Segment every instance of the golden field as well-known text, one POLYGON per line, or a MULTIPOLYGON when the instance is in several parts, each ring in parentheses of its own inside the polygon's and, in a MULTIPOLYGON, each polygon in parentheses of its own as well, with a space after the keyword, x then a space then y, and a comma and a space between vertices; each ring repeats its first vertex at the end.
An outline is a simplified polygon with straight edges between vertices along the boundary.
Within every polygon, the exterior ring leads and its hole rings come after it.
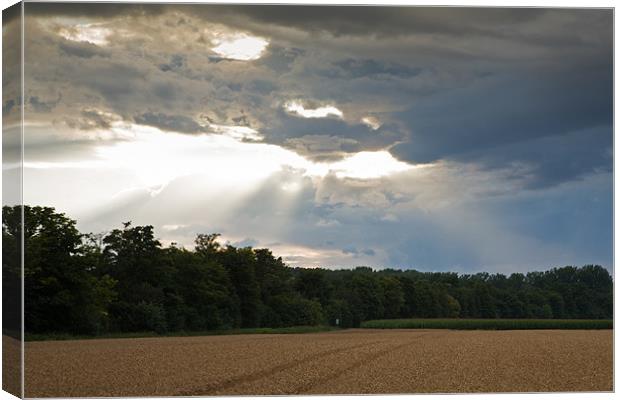
POLYGON ((583 391, 613 391, 613 330, 456 331, 452 330, 351 330, 304 334, 274 334, 124 339, 106 339, 26 342, 26 397, 144 396, 203 395, 427 393, 583 391))

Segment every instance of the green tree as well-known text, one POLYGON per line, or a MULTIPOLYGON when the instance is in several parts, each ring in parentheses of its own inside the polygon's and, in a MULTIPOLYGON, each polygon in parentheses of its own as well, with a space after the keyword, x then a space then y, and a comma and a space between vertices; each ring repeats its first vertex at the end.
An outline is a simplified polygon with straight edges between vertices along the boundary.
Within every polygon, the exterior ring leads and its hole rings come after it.
POLYGON ((117 281, 118 299, 110 306, 114 313, 114 320, 115 328, 124 331, 149 331, 164 332, 168 330, 164 306, 166 298, 165 288, 170 286, 171 282, 170 270, 163 261, 161 243, 154 238, 153 226, 131 226, 131 222, 125 222, 122 229, 115 229, 103 238, 103 256, 105 264, 104 271, 117 281))
MULTIPOLYGON (((108 307, 116 295, 114 288, 116 281, 107 275, 98 276, 91 273, 94 267, 88 254, 89 247, 83 245, 83 237, 75 227, 75 222, 52 208, 24 206, 24 272, 25 326, 26 332, 33 333, 55 331, 61 332, 68 331, 75 333, 98 333, 108 328, 108 307)), ((10 218, 3 221, 3 234, 9 235, 20 230, 14 225, 18 219, 10 218)))
POLYGON ((256 278, 256 256, 251 248, 245 248, 239 249, 229 245, 219 253, 218 259, 227 271, 239 300, 241 327, 246 328, 260 326, 261 312, 264 308, 261 299, 260 285, 256 278))
POLYGON ((394 277, 382 277, 380 281, 381 287, 381 291, 384 295, 382 301, 384 312, 383 318, 397 318, 401 315, 401 311, 405 304, 405 297, 403 289, 399 280, 394 277))
POLYGON ((325 270, 319 269, 310 269, 300 268, 296 270, 297 275, 294 287, 305 298, 317 300, 323 305, 327 305, 332 294, 332 288, 329 281, 327 279, 325 270))
POLYGON ((168 302, 170 311, 168 317, 169 324, 175 318, 181 317, 183 321, 176 321, 174 325, 181 326, 185 329, 192 330, 205 330, 234 328, 240 326, 239 303, 232 284, 224 267, 211 257, 201 253, 171 247, 166 250, 168 259, 173 269, 173 282, 174 295, 169 293, 170 298, 168 302))
POLYGON ((22 294, 21 290, 22 226, 22 206, 9 207, 4 205, 2 212, 3 229, 2 234, 2 285, 3 333, 19 337, 21 330, 22 323, 21 308, 22 310, 21 302, 22 294))

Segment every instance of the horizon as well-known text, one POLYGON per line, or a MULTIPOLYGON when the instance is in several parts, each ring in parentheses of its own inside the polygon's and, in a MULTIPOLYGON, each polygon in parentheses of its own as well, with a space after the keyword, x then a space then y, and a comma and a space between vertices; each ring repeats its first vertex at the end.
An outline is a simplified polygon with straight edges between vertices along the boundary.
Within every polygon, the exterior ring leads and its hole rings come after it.
MULTIPOLYGON (((602 265, 613 276, 613 58, 613 12, 602 9, 547 9, 376 6, 366 7, 146 4, 139 5, 26 3, 25 12, 24 204, 48 205, 76 220, 79 231, 99 233, 120 227, 122 221, 153 226, 164 247, 173 242, 189 248, 197 233, 218 232, 235 247, 269 248, 289 266, 351 268, 366 265, 413 269, 421 272, 502 273, 541 271, 564 266, 602 265)), ((3 112, 7 119, 18 112, 18 94, 6 88, 3 112)), ((8 168, 4 179, 9 183, 17 170, 8 168)), ((17 21, 8 21, 4 30, 18 29, 17 21)), ((5 63, 6 74, 18 73, 5 63)))
MULTIPOLYGON (((369 269, 373 272, 389 271, 400 272, 415 272, 425 274, 455 274, 460 277, 467 276, 473 276, 481 274, 488 274, 489 276, 498 275, 509 277, 514 274, 521 274, 525 276, 531 272, 547 272, 568 267, 577 269, 589 266, 601 266, 593 263, 588 263, 580 265, 563 265, 532 267, 530 270, 523 272, 518 271, 494 272, 490 269, 479 268, 470 270, 466 272, 460 271, 456 269, 436 270, 403 266, 357 265, 348 266, 328 265, 314 265, 310 266, 298 265, 290 265, 284 260, 282 260, 285 267, 293 269, 319 269, 333 271, 352 271, 360 268, 369 269)), ((125 228, 145 227, 146 226, 154 228, 154 239, 160 243, 161 249, 172 248, 194 252, 196 244, 184 245, 175 242, 163 243, 158 236, 154 226, 149 224, 141 225, 136 225, 131 221, 126 221, 119 224, 115 229, 122 230, 125 228)), ((209 233, 202 232, 198 232, 196 236, 205 235, 214 235, 219 251, 223 251, 229 246, 234 248, 241 249, 247 248, 253 251, 267 250, 278 260, 283 258, 267 247, 256 247, 251 245, 245 246, 239 246, 228 241, 221 243, 218 239, 221 235, 213 232, 209 233)), ((107 231, 103 232, 79 232, 83 238, 89 236, 93 239, 102 241, 105 236, 109 235, 113 231, 107 231)), ((601 265, 608 272, 613 280, 614 275, 613 270, 601 265)), ((67 218, 79 225, 79 221, 74 220, 68 215, 61 213, 67 218)), ((45 206, 38 206, 25 205, 23 206, 29 208, 38 207, 45 208, 45 206)), ((8 207, 20 207, 19 205, 8 207)), ((103 246, 100 241, 99 246, 103 246)), ((55 212, 54 208, 50 208, 55 212)))

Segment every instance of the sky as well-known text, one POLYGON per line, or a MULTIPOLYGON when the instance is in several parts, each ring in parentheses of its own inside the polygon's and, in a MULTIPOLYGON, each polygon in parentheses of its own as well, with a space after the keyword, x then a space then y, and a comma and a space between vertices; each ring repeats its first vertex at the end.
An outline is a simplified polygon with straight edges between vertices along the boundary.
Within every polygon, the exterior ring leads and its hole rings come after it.
MULTIPOLYGON (((613 17, 611 9, 472 8, 215 5, 165 5, 25 3, 24 203, 51 206, 77 220, 81 232, 108 232, 125 222, 154 225, 157 236, 165 246, 173 242, 190 249, 197 233, 221 233, 223 241, 237 246, 268 247, 290 266, 340 268, 360 266, 458 272, 523 272, 567 265, 600 264, 612 270, 613 122, 613 17)), ((2 115, 17 120, 19 95, 6 86, 2 115)), ((20 27, 16 19, 4 23, 3 36, 15 34, 20 27)), ((16 171, 5 165, 4 180, 16 171)))

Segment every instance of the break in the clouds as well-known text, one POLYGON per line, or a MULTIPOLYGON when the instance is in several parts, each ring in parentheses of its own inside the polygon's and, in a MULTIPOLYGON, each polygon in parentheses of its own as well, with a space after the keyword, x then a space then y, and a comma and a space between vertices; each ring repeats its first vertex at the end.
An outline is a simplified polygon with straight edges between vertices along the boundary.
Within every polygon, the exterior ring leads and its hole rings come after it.
MULTIPOLYGON (((26 203, 53 206, 77 219, 83 231, 108 231, 126 220, 154 225, 162 242, 190 246, 197 233, 221 232, 223 239, 238 246, 269 247, 293 266, 353 267, 358 265, 457 271, 520 271, 572 264, 598 263, 612 269, 612 54, 613 10, 595 9, 265 6, 25 3, 25 127, 24 194, 26 203)), ((7 88, 2 108, 6 119, 19 112, 20 97, 7 88)), ((9 19, 2 32, 7 36, 20 25, 9 19)))
POLYGON ((227 34, 221 35, 212 40, 216 47, 212 47, 212 51, 223 57, 235 60, 241 60, 246 61, 259 59, 269 43, 267 40, 259 37, 253 37, 242 33, 240 34, 227 34))
POLYGON ((309 108, 305 108, 301 102, 297 101, 291 101, 285 104, 285 109, 291 113, 298 116, 305 118, 325 118, 331 116, 342 118, 343 114, 339 109, 331 105, 321 106, 313 109, 309 108))

